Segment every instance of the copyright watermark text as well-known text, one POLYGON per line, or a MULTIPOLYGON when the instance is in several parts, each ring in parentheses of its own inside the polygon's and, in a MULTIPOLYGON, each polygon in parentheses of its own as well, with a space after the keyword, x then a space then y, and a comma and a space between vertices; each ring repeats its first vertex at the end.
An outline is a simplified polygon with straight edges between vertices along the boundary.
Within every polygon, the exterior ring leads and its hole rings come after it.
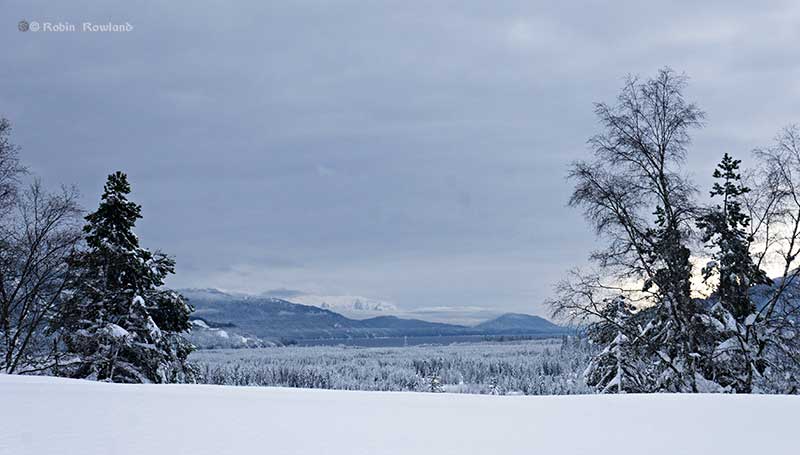
POLYGON ((51 22, 49 21, 33 21, 21 20, 18 24, 18 30, 21 32, 42 32, 65 33, 77 32, 98 33, 119 33, 130 32, 134 30, 134 26, 128 22, 117 23, 111 22, 102 23, 90 22, 73 23, 64 21, 51 22))

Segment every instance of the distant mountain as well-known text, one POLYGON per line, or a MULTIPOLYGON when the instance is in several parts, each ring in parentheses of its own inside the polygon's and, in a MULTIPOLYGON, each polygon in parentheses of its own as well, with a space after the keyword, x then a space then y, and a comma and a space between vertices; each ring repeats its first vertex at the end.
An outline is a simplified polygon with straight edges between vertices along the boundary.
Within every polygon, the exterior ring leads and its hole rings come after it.
POLYGON ((413 308, 394 315, 405 318, 418 319, 434 322, 441 322, 472 327, 480 323, 500 316, 503 312, 491 308, 476 306, 440 306, 413 308))
POLYGON ((359 321, 363 327, 386 328, 394 328, 409 329, 414 328, 416 329, 421 328, 445 330, 456 328, 460 329, 464 327, 462 326, 444 323, 431 322, 414 319, 404 319, 394 316, 381 316, 359 321))
POLYGON ((260 338, 279 339, 284 337, 305 338, 331 338, 338 333, 345 333, 349 330, 357 328, 358 323, 337 313, 312 306, 296 304, 277 298, 231 294, 216 290, 211 291, 191 289, 180 291, 196 309, 192 316, 216 324, 225 323, 233 325, 243 334, 260 338))
POLYGON ((180 291, 195 308, 193 316, 195 326, 205 339, 219 343, 226 337, 246 341, 239 344, 264 343, 281 340, 366 338, 416 336, 485 335, 505 334, 524 335, 552 335, 564 333, 564 329, 542 318, 518 314, 506 314, 473 327, 412 319, 405 319, 394 316, 381 316, 364 319, 352 319, 333 311, 314 306, 295 303, 280 298, 227 293, 214 289, 185 289, 180 291))
POLYGON ((484 331, 494 333, 510 334, 519 333, 535 333, 564 332, 565 329, 541 317, 524 314, 512 313, 506 313, 494 319, 478 324, 474 328, 480 331, 484 331))
POLYGON ((470 334, 470 328, 458 325, 443 323, 424 321, 416 319, 405 319, 394 316, 380 316, 359 321, 361 326, 366 328, 392 334, 387 336, 404 336, 459 335, 470 334))
POLYGON ((383 301, 360 296, 346 295, 317 295, 295 290, 279 289, 264 292, 262 296, 282 299, 296 303, 314 306, 324 309, 331 310, 349 317, 360 319, 367 317, 386 314, 397 314, 399 310, 394 304, 383 301))

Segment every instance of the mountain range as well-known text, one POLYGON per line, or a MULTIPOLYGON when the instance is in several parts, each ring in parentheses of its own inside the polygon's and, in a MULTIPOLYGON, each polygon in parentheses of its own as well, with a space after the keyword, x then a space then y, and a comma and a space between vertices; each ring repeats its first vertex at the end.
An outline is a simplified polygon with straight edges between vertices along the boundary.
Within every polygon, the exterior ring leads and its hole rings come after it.
POLYGON ((192 316, 194 327, 193 342, 202 347, 236 347, 237 340, 242 346, 256 346, 289 340, 433 336, 478 335, 502 335, 555 336, 568 333, 567 329, 538 316, 508 313, 474 326, 470 326, 403 318, 391 315, 373 317, 365 319, 353 319, 326 308, 293 302, 280 298, 229 293, 214 289, 184 289, 180 291, 196 309, 192 316))

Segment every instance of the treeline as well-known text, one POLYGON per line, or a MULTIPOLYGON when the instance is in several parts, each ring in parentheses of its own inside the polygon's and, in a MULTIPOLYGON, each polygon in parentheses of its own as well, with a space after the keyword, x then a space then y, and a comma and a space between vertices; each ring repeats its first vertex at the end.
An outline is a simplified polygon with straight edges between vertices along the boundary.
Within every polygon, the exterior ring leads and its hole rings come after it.
POLYGON ((664 68, 655 78, 644 81, 629 77, 615 104, 597 103, 595 111, 604 131, 590 139, 593 159, 574 163, 568 176, 576 183, 570 204, 580 208, 606 244, 592 254, 593 270, 577 270, 558 286, 558 297, 550 302, 556 314, 587 324, 590 339, 604 348, 591 362, 584 378, 591 387, 600 392, 754 392, 797 393, 800 380, 800 349, 798 284, 800 244, 800 129, 796 126, 786 127, 771 146, 754 151, 754 169, 742 172, 739 160, 725 154, 714 172, 709 204, 698 201, 698 191, 683 167, 691 144, 691 131, 703 127, 706 114, 683 96, 687 78, 664 68))
POLYGON ((191 308, 179 294, 163 287, 165 278, 174 272, 174 260, 161 252, 152 252, 142 247, 133 231, 136 221, 141 218, 141 207, 126 198, 131 190, 125 174, 117 172, 109 176, 98 208, 83 218, 76 189, 68 188, 55 192, 47 191, 40 181, 32 177, 19 158, 19 149, 10 139, 11 126, 6 119, 0 119, 0 373, 47 374, 116 382, 177 382, 191 380, 193 375, 185 361, 192 347, 180 334, 188 329, 191 308))

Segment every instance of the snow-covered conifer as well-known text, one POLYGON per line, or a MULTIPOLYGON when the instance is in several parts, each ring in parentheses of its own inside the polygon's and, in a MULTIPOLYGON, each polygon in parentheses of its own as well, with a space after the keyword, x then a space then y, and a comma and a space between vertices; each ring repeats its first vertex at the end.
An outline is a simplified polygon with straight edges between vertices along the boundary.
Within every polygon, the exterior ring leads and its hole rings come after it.
POLYGON ((742 210, 741 198, 751 190, 742 183, 739 168, 740 160, 733 159, 726 153, 712 176, 717 179, 710 194, 712 198, 721 198, 720 202, 699 218, 697 224, 702 233, 702 239, 713 252, 712 259, 703 270, 704 281, 714 285, 710 313, 700 318, 705 322, 708 347, 708 370, 704 375, 725 390, 740 392, 751 392, 754 377, 761 374, 758 358, 760 354, 755 342, 759 325, 755 304, 752 300, 750 290, 752 286, 772 284, 766 273, 754 261, 750 253, 750 246, 753 240, 747 229, 752 219, 742 210))
POLYGON ((141 247, 133 229, 141 214, 141 207, 127 198, 131 188, 124 173, 117 172, 109 176, 98 209, 86 217, 87 223, 84 228, 86 248, 71 259, 78 272, 72 284, 71 295, 65 306, 58 328, 63 331, 67 350, 76 355, 74 361, 62 367, 61 373, 69 376, 117 382, 173 382, 186 380, 188 371, 186 359, 192 347, 179 334, 189 329, 190 307, 179 293, 163 288, 165 278, 174 272, 174 260, 163 253, 150 251, 141 247))
POLYGON ((642 390, 637 354, 634 345, 635 338, 638 331, 634 324, 634 314, 635 308, 623 295, 609 300, 602 310, 601 318, 603 322, 597 323, 590 326, 588 334, 591 342, 603 348, 591 361, 584 373, 584 378, 588 385, 600 393, 612 393, 638 392, 642 390))
POLYGON ((726 153, 712 176, 720 181, 714 183, 710 196, 722 198, 719 203, 698 219, 698 227, 702 230, 703 240, 713 251, 713 259, 703 270, 704 279, 708 281, 715 276, 717 280, 715 293, 719 303, 733 315, 737 322, 741 323, 755 311, 755 306, 751 300, 749 293, 750 287, 760 284, 772 284, 766 273, 755 264, 749 250, 752 239, 746 230, 751 220, 743 210, 739 199, 751 190, 742 184, 739 169, 740 160, 733 159, 726 153))

